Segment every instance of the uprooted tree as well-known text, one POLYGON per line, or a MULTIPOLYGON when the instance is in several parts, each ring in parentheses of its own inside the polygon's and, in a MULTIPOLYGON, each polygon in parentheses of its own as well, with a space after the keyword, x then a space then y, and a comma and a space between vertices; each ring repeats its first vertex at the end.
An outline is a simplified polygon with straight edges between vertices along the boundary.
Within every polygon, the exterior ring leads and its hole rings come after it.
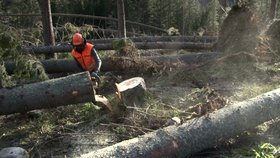
POLYGON ((235 5, 230 11, 227 17, 224 21, 221 27, 219 34, 219 38, 216 44, 216 47, 219 52, 223 52, 225 54, 233 54, 242 51, 250 52, 251 51, 257 46, 257 42, 258 42, 257 38, 259 34, 259 30, 257 22, 257 18, 251 9, 246 5, 240 5, 242 6, 235 5))

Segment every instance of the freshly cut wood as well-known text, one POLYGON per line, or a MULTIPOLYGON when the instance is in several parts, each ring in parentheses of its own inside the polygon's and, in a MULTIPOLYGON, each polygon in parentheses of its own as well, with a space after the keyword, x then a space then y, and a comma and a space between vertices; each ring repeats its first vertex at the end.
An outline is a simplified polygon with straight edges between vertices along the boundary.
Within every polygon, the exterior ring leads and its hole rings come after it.
MULTIPOLYGON (((192 49, 205 50, 209 50, 212 48, 213 44, 214 43, 205 43, 197 42, 199 43, 191 42, 138 42, 140 43, 135 43, 136 48, 139 49, 192 49)), ((58 45, 56 46, 45 46, 31 47, 23 48, 22 51, 27 53, 42 54, 61 53, 66 52, 70 52, 72 48, 72 46, 70 45, 58 45)), ((98 50, 113 50, 113 47, 111 43, 107 43, 103 44, 99 44, 95 45, 95 48, 98 50)))
POLYGON ((108 99, 104 96, 100 95, 95 95, 96 104, 101 107, 107 106, 105 107, 111 112, 113 112, 113 109, 111 104, 108 99))
POLYGON ((276 89, 276 90, 260 95, 256 97, 233 105, 229 105, 221 109, 203 116, 199 118, 193 119, 179 126, 171 126, 161 129, 155 131, 139 137, 124 141, 108 147, 79 156, 83 158, 120 157, 127 157, 131 158, 146 157, 158 158, 165 157, 169 157, 184 158, 205 149, 213 147, 223 141, 236 136, 242 132, 251 129, 264 122, 270 120, 279 116, 280 110, 280 89, 276 89))
POLYGON ((92 81, 89 72, 83 72, 64 77, 31 84, 23 85, 18 87, 10 88, 4 88, 0 89, 0 115, 5 115, 15 113, 20 113, 36 109, 57 107, 58 106, 81 103, 94 101, 94 95, 95 95, 92 81))
MULTIPOLYGON (((164 67, 168 67, 182 65, 196 64, 206 62, 217 58, 220 53, 209 52, 204 53, 197 53, 181 55, 175 55, 155 56, 137 57, 133 59, 128 57, 109 57, 102 59, 102 65, 101 70, 102 72, 113 71, 122 71, 138 69, 142 69, 148 66, 149 68, 157 67, 161 68, 164 67)), ((71 73, 75 72, 79 72, 81 71, 79 67, 75 61, 71 59, 60 59, 56 60, 52 59, 50 60, 45 60, 41 61, 47 73, 63 73, 67 72, 71 73)), ((5 66, 8 73, 12 74, 15 67, 15 63, 11 62, 5 62, 5 66)))
POLYGON ((116 87, 117 91, 116 93, 118 97, 123 103, 124 105, 129 106, 140 106, 143 104, 144 100, 144 96, 146 92, 146 85, 144 79, 141 77, 133 77, 135 78, 131 78, 120 83, 116 83, 116 87))

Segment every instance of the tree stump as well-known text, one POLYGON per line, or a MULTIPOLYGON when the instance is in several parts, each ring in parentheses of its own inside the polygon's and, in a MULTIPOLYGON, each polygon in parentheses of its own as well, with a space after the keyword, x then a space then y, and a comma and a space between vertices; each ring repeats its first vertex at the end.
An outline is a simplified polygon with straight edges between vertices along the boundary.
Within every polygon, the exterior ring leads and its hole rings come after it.
POLYGON ((116 86, 117 92, 116 91, 117 96, 122 102, 125 106, 139 106, 143 105, 144 101, 144 98, 146 90, 146 85, 144 79, 141 77, 135 77, 130 79, 129 79, 122 82, 118 84, 116 82, 116 86))

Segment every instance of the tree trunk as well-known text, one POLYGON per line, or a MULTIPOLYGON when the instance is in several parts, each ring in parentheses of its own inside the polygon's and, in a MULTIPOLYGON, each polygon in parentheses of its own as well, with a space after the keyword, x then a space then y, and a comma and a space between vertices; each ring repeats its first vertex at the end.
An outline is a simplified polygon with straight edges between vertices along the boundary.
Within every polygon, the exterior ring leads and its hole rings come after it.
POLYGON ((124 0, 117 0, 117 4, 118 20, 118 24, 119 38, 126 38, 126 26, 125 15, 124 0))
POLYGON ((171 126, 161 129, 155 131, 139 137, 124 141, 108 147, 82 155, 81 158, 121 157, 127 157, 131 158, 146 157, 158 158, 163 157, 167 158, 170 157, 184 158, 203 150, 209 148, 213 147, 220 142, 236 136, 242 132, 251 129, 264 122, 270 120, 279 116, 280 110, 280 89, 276 89, 276 90, 263 94, 251 99, 232 105, 227 106, 214 112, 189 121, 180 126, 171 126))
MULTIPOLYGON (((213 43, 192 42, 138 42, 140 43, 135 43, 136 48, 139 49, 180 49, 199 50, 212 50, 213 43)), ((23 52, 29 53, 42 54, 49 54, 63 52, 70 52, 72 48, 72 46, 70 45, 62 45, 58 46, 49 46, 31 47, 25 48, 24 47, 23 52)), ((94 47, 98 50, 114 50, 112 44, 110 43, 106 43, 104 44, 98 44, 94 47)))
MULTIPOLYGON (((210 52, 212 53, 200 53, 180 55, 153 56, 141 57, 132 59, 128 57, 109 57, 102 59, 102 63, 101 72, 114 71, 118 71, 120 72, 130 70, 140 70, 146 68, 151 68, 160 69, 166 67, 175 67, 187 65, 197 64, 201 64, 205 62, 216 59, 218 57, 219 53, 210 52)), ((41 61, 47 73, 64 73, 68 72, 70 73, 77 72, 81 71, 77 64, 74 60, 68 59, 59 59, 55 60, 45 60, 41 61)), ((5 62, 6 71, 10 74, 12 74, 15 68, 15 63, 11 62, 5 62)))
POLYGON ((39 83, 35 83, 12 88, 4 88, 0 89, 0 115, 5 115, 19 112, 20 113, 36 109, 47 108, 55 107, 64 105, 80 103, 89 102, 94 100, 94 90, 90 75, 88 72, 81 72, 83 73, 74 74, 69 76, 51 80, 45 81, 39 83))
POLYGON ((275 18, 276 6, 276 0, 271 0, 270 11, 269 12, 269 16, 270 20, 273 20, 275 18))
MULTIPOLYGON (((50 0, 37 0, 39 4, 41 12, 42 19, 43 31, 43 35, 45 46, 53 46, 55 45, 55 41, 53 29, 52 17, 51 13, 51 9, 50 0)), ((49 54, 45 57, 50 58, 57 57, 55 57, 55 54, 49 54)))
POLYGON ((208 43, 184 42, 150 42, 144 43, 145 42, 141 43, 136 43, 136 48, 141 49, 181 49, 198 50, 209 50, 211 49, 213 45, 212 43, 208 43))
MULTIPOLYGON (((213 43, 217 41, 217 37, 215 36, 142 36, 140 37, 130 37, 129 39, 133 41, 134 42, 195 42, 210 43, 214 42, 213 43)), ((105 39, 96 39, 88 42, 92 42, 94 44, 100 44, 111 43, 115 40, 119 40, 119 38, 109 38, 105 39)))

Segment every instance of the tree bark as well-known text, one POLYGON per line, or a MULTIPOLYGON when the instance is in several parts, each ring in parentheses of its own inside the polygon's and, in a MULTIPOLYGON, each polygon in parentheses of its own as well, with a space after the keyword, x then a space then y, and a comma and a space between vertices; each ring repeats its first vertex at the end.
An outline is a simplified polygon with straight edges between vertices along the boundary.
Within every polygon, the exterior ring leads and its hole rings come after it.
POLYGON ((117 4, 118 20, 118 24, 119 38, 126 38, 126 26, 125 15, 124 0, 117 0, 117 4))
POLYGON ((90 75, 88 72, 84 72, 75 74, 68 76, 51 80, 31 84, 23 85, 18 87, 10 88, 4 88, 0 89, 0 115, 5 115, 15 113, 20 113, 36 109, 46 108, 50 108, 64 105, 80 103, 89 102, 94 100, 94 90, 90 75))
MULTIPOLYGON (((193 42, 138 42, 140 43, 135 43, 136 48, 139 49, 180 49, 199 50, 210 50, 212 49, 213 43, 207 43, 197 42, 199 43, 193 42)), ((31 47, 23 48, 23 52, 27 53, 42 54, 49 54, 63 52, 70 52, 72 48, 72 46, 70 45, 60 45, 58 46, 49 46, 31 47)), ((94 47, 98 50, 113 50, 113 47, 111 43, 106 43, 104 44, 98 44, 94 47)))
POLYGON ((276 6, 276 2, 277 4, 276 0, 271 0, 270 11, 269 12, 269 16, 270 20, 273 20, 275 18, 276 6))
MULTIPOLYGON (((55 45, 55 41, 53 29, 52 17, 51 13, 51 9, 50 0, 37 0, 39 4, 41 12, 43 28, 43 34, 44 42, 46 46, 53 46, 55 45)), ((49 54, 48 53, 47 58, 51 58, 55 57, 55 54, 49 54)))
MULTIPOLYGON (((109 57, 102 59, 102 63, 101 72, 114 71, 121 71, 119 72, 125 71, 129 69, 134 70, 142 69, 148 66, 153 67, 159 68, 168 67, 175 67, 187 65, 197 64, 201 64, 205 62, 216 59, 219 55, 219 53, 212 52, 210 53, 200 53, 180 55, 153 56, 141 57, 132 59, 128 57, 109 57)), ((41 61, 46 72, 50 74, 51 73, 68 73, 79 72, 81 71, 79 67, 75 61, 71 59, 59 59, 55 60, 51 59, 52 60, 45 60, 41 61)), ((12 74, 15 67, 15 63, 11 62, 5 62, 6 71, 10 74, 12 74)))
MULTIPOLYGON (((218 41, 216 36, 142 36, 140 37, 130 37, 129 39, 133 41, 134 42, 196 42, 209 43, 218 41)), ((109 38, 105 39, 96 39, 89 42, 91 42, 95 44, 100 44, 111 43, 115 40, 119 40, 119 38, 109 38)))
POLYGON ((276 90, 269 92, 236 104, 227 106, 214 112, 189 121, 180 126, 171 126, 161 129, 155 131, 139 137, 124 141, 108 147, 82 155, 81 158, 90 158, 113 157, 127 157, 131 158, 144 157, 149 157, 158 158, 163 157, 167 158, 170 157, 184 158, 203 150, 215 146, 220 142, 236 136, 242 132, 251 129, 264 122, 270 120, 279 116, 280 110, 280 89, 276 89, 276 90))

